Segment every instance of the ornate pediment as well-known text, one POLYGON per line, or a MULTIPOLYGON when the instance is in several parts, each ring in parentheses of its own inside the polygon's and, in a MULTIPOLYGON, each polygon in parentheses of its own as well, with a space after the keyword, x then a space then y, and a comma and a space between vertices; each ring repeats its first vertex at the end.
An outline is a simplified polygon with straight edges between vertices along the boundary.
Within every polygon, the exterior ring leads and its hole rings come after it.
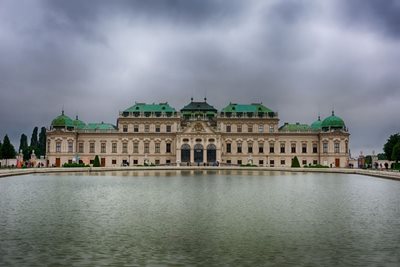
POLYGON ((202 124, 200 123, 196 123, 192 128, 192 132, 205 132, 205 130, 202 124))
POLYGON ((197 121, 199 122, 193 122, 188 125, 185 128, 182 132, 184 134, 215 134, 215 131, 210 126, 203 122, 197 121))

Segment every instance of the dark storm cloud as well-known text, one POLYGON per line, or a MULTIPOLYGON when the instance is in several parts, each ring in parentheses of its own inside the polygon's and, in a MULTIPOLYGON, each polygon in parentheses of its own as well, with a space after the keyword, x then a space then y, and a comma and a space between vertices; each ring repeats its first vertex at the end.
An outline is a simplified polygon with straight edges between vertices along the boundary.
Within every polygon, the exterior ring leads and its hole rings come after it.
POLYGON ((279 112, 281 121, 312 123, 320 113, 322 117, 330 115, 332 108, 345 120, 352 133, 351 146, 353 153, 379 151, 388 136, 400 129, 397 117, 397 108, 400 98, 400 79, 398 74, 400 54, 398 50, 397 32, 396 1, 383 1, 379 7, 374 1, 320 1, 314 0, 228 1, 71 1, 46 0, 42 1, 0 1, 0 113, 1 137, 7 132, 12 135, 15 144, 22 132, 29 134, 34 126, 48 125, 64 106, 67 114, 72 117, 78 114, 85 121, 102 121, 115 122, 118 112, 136 102, 157 102, 168 101, 179 110, 194 96, 197 100, 207 96, 210 103, 220 109, 231 101, 244 103, 261 102, 279 112))
POLYGON ((356 26, 364 28, 369 28, 373 30, 379 31, 390 37, 400 38, 400 0, 351 0, 353 1, 342 0, 342 6, 344 13, 345 21, 351 25, 349 26, 356 26))

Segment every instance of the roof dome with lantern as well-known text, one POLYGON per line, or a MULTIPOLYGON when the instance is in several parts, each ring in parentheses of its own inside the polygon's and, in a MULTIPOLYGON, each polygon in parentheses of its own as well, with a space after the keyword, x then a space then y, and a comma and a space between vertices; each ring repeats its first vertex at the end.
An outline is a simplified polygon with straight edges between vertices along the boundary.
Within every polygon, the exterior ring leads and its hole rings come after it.
POLYGON ((339 129, 345 129, 345 124, 342 118, 335 116, 334 111, 332 111, 332 115, 328 117, 323 120, 321 126, 322 130, 339 129))

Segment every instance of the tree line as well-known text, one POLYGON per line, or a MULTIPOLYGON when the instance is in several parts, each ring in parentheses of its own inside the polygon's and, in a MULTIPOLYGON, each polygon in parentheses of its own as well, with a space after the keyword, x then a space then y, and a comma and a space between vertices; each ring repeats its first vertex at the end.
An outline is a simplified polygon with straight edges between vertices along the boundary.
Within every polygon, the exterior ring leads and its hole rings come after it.
POLYGON ((5 136, 2 143, 0 140, 0 159, 10 159, 15 158, 17 153, 22 152, 24 160, 29 160, 33 151, 38 158, 46 155, 46 128, 42 126, 39 134, 38 131, 38 127, 34 127, 30 140, 30 142, 28 145, 28 138, 26 134, 21 134, 19 147, 18 151, 16 151, 7 134, 5 136))

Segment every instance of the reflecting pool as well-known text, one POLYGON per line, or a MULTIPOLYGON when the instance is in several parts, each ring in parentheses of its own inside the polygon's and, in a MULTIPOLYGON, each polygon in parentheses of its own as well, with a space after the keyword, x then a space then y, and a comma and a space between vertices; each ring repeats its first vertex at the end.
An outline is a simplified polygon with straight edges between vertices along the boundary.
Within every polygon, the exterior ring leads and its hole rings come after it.
POLYGON ((124 266, 183 266, 190 265, 261 266, 302 265, 313 266, 386 265, 399 266, 400 259, 400 182, 358 175, 243 171, 150 171, 146 172, 116 172, 110 173, 29 175, 4 178, 0 179, 0 266, 37 266, 50 265, 99 266, 103 265, 124 266))

